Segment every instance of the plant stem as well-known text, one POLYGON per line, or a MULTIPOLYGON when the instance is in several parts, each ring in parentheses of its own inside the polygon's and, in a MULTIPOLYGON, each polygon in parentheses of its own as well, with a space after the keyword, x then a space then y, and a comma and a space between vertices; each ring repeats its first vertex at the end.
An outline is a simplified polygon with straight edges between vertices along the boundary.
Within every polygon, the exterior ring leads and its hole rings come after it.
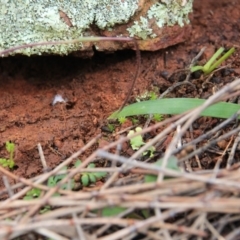
POLYGON ((218 50, 209 60, 203 67, 203 71, 206 75, 206 72, 208 72, 211 66, 218 57, 223 53, 224 49, 223 47, 219 48, 218 50))
POLYGON ((56 41, 48 41, 40 42, 25 44, 17 46, 1 51, 0 52, 0 56, 4 57, 9 55, 11 53, 21 49, 29 48, 37 46, 50 45, 72 44, 74 44, 82 42, 86 42, 103 41, 131 41, 135 40, 133 38, 125 37, 81 37, 77 39, 68 40, 56 41))
POLYGON ((224 61, 232 55, 235 50, 235 49, 233 46, 231 49, 218 60, 205 72, 205 74, 209 74, 210 73, 216 68, 224 61))
POLYGON ((193 67, 192 66, 190 70, 192 73, 195 72, 199 70, 203 70, 203 66, 194 66, 193 67))

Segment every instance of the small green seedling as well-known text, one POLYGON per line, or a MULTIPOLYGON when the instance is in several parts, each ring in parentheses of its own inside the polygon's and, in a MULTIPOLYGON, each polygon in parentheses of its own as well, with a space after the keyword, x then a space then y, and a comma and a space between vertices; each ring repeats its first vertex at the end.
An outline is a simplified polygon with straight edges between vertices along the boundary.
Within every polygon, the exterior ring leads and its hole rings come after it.
POLYGON ((34 188, 32 189, 26 193, 26 194, 23 199, 26 200, 31 200, 37 198, 39 198, 42 191, 41 190, 37 188, 34 188))
POLYGON ((115 206, 111 206, 113 207, 106 207, 101 210, 101 216, 105 217, 109 217, 118 216, 116 215, 120 214, 126 210, 126 208, 115 206))
MULTIPOLYGON (((87 186, 91 183, 95 183, 94 184, 99 180, 107 175, 107 172, 91 172, 93 173, 89 172, 90 173, 84 172, 82 175, 81 179, 83 186, 87 186)), ((90 163, 92 164, 89 164, 87 168, 95 168, 95 164, 94 163, 90 163)))
POLYGON ((115 131, 115 126, 112 124, 108 124, 107 127, 108 129, 111 133, 115 131))
MULTIPOLYGON (((133 137, 130 139, 130 143, 131 147, 133 150, 136 150, 140 149, 141 146, 145 145, 145 141, 144 143, 142 136, 140 135, 133 137)), ((153 146, 151 146, 147 151, 143 152, 143 156, 149 155, 151 157, 153 156, 155 151, 155 147, 153 146)), ((141 132, 142 130, 142 128, 141 127, 137 127, 134 132, 134 130, 129 131, 129 132, 127 136, 130 137, 134 134, 138 132, 141 132)))
MULTIPOLYGON (((81 174, 81 179, 80 177, 82 185, 85 187, 92 183, 96 183, 99 180, 107 175, 107 172, 85 172, 81 174)), ((87 167, 87 168, 91 169, 89 168, 94 168, 96 167, 94 163, 90 163, 87 167)), ((82 162, 79 160, 77 160, 75 164, 75 167, 79 166, 82 162)))
POLYGON ((136 97, 136 101, 139 102, 143 101, 144 100, 154 100, 158 98, 157 93, 156 94, 157 90, 155 89, 152 91, 146 91, 140 95, 136 97))
MULTIPOLYGON (((26 193, 26 195, 22 198, 25 200, 31 200, 36 199, 40 197, 42 192, 41 190, 37 188, 34 188, 32 189, 26 193)), ((48 205, 43 206, 40 210, 41 215, 42 214, 51 210, 51 207, 48 205)))
POLYGON ((124 124, 126 122, 127 118, 123 117, 119 117, 121 118, 118 118, 118 120, 120 124, 124 124))
POLYGON ((221 57, 220 57, 222 53, 223 53, 225 49, 222 47, 220 48, 219 48, 217 52, 212 56, 204 66, 193 66, 190 70, 192 71, 190 72, 195 72, 199 70, 203 71, 204 74, 207 75, 209 74, 217 68, 221 63, 227 59, 234 53, 235 49, 233 47, 228 51, 221 57))
POLYGON ((161 114, 156 113, 154 114, 153 115, 153 119, 157 122, 161 122, 163 119, 163 115, 161 114))
MULTIPOLYGON (((30 200, 41 197, 40 196, 42 191, 41 190, 37 188, 34 188, 27 192, 23 199, 26 200, 30 200)), ((61 175, 52 176, 48 179, 47 184, 48 187, 55 187, 58 183, 60 181, 64 178, 65 178, 67 174, 59 174, 61 175)), ((61 187, 60 188, 64 190, 64 189, 68 189, 68 183, 61 185, 61 187)), ((74 181, 73 179, 71 180, 70 189, 72 189, 74 185, 74 181)), ((58 195, 60 194, 56 193, 52 196, 60 196, 58 195)), ((67 167, 65 167, 61 169, 63 170, 67 170, 67 167)))
MULTIPOLYGON (((67 174, 59 174, 61 175, 52 176, 48 179, 47 186, 50 187, 55 187, 58 183, 59 182, 67 176, 67 174)), ((62 184, 60 188, 64 190, 68 189, 68 188, 72 189, 74 186, 74 181, 72 178, 70 181, 70 186, 69 183, 62 184)), ((52 196, 60 196, 60 194, 56 193, 52 196)), ((62 170, 67 170, 67 167, 63 167, 62 170)))
POLYGON ((15 144, 9 141, 7 141, 6 144, 6 150, 7 150, 9 154, 9 158, 8 159, 4 158, 0 158, 0 165, 4 166, 2 167, 7 167, 11 169, 13 168, 15 164, 13 156, 14 156, 15 146, 15 144))
MULTIPOLYGON (((178 162, 176 157, 172 156, 173 157, 170 157, 167 163, 167 164, 166 168, 169 169, 174 170, 179 172, 180 170, 179 165, 178 167, 178 162)), ((155 182, 157 181, 157 177, 156 175, 148 174, 144 176, 144 182, 147 183, 155 182)), ((157 161, 153 164, 156 166, 160 166, 158 167, 162 166, 163 160, 164 159, 161 159, 157 161)))
POLYGON ((135 125, 139 124, 139 119, 132 117, 131 120, 132 124, 135 125))
POLYGON ((147 156, 151 158, 152 156, 153 158, 154 154, 155 150, 156 150, 154 146, 150 146, 147 151, 143 152, 142 156, 143 154, 143 156, 147 156))
MULTIPOLYGON (((81 181, 83 186, 87 186, 91 183, 96 183, 96 181, 106 176, 107 172, 93 172, 91 173, 85 172, 81 174, 81 181)), ((57 184, 67 176, 67 174, 58 174, 60 175, 52 176, 50 177, 47 182, 47 186, 51 188, 52 188, 58 185, 57 184)), ((37 198, 39 198, 41 194, 41 190, 36 188, 34 188, 29 191, 26 194, 23 199, 27 200, 31 200, 37 198)), ((72 179, 70 180, 70 184, 68 183, 63 184, 60 188, 63 190, 70 189, 72 190, 74 188, 75 184, 75 183, 74 179, 72 179)), ((77 160, 74 165, 76 167, 78 167, 82 162, 79 160, 77 160)), ((95 168, 95 164, 93 163, 92 163, 88 165, 87 168, 95 168)), ((61 169, 66 171, 67 169, 67 167, 65 167, 61 169)), ((60 196, 58 195, 60 194, 56 193, 52 196, 60 196)))
MULTIPOLYGON (((139 136, 136 136, 130 139, 130 144, 133 150, 137 150, 142 146, 145 144, 141 135, 137 135, 139 136)), ((138 132, 141 132, 142 130, 142 128, 138 127, 134 130, 136 131, 133 130, 129 131, 128 135, 126 136, 130 137, 134 134, 138 132)))

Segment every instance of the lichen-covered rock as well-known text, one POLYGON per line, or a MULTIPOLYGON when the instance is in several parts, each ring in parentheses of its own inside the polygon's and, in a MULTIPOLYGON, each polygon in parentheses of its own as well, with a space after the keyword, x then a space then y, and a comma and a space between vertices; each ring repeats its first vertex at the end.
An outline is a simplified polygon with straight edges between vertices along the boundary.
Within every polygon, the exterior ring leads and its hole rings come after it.
MULTIPOLYGON (((189 29, 189 23, 188 16, 192 9, 192 4, 193 0, 96 0, 40 0, 36 1, 28 0, 0 0, 0 19, 1 23, 0 32, 0 51, 15 46, 34 42, 75 39, 81 36, 129 36, 138 39, 139 46, 141 50, 157 50, 180 42, 184 40, 189 29)), ((99 50, 105 50, 112 51, 125 48, 134 48, 133 44, 129 42, 100 42, 90 43, 85 43, 49 46, 42 46, 18 50, 17 53, 28 55, 45 53, 62 55, 80 51, 92 51, 93 44, 99 50)))

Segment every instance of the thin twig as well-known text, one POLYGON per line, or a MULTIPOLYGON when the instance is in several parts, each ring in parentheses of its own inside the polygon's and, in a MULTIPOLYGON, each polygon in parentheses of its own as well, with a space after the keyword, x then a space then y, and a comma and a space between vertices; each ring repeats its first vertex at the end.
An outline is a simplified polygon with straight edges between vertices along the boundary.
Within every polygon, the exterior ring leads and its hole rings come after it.
POLYGON ((8 193, 9 197, 11 197, 15 194, 14 193, 11 188, 11 186, 8 180, 7 176, 4 176, 2 177, 4 185, 8 193))
POLYGON ((45 172, 48 172, 49 170, 48 166, 47 165, 45 157, 43 151, 42 147, 40 143, 37 144, 37 145, 40 158, 43 168, 44 173, 45 172))

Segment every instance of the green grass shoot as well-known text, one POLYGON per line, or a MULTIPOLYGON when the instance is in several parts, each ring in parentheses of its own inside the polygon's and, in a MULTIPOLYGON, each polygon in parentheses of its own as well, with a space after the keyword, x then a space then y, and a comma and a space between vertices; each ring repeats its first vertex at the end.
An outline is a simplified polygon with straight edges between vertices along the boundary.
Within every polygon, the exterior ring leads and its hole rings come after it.
POLYGON ((204 74, 207 75, 211 73, 219 66, 223 63, 222 62, 229 58, 234 52, 235 50, 236 49, 232 47, 229 51, 228 51, 221 57, 220 57, 222 53, 223 53, 225 49, 222 47, 220 47, 216 53, 212 56, 204 66, 194 66, 190 69, 192 73, 193 72, 200 70, 203 71, 204 74))

